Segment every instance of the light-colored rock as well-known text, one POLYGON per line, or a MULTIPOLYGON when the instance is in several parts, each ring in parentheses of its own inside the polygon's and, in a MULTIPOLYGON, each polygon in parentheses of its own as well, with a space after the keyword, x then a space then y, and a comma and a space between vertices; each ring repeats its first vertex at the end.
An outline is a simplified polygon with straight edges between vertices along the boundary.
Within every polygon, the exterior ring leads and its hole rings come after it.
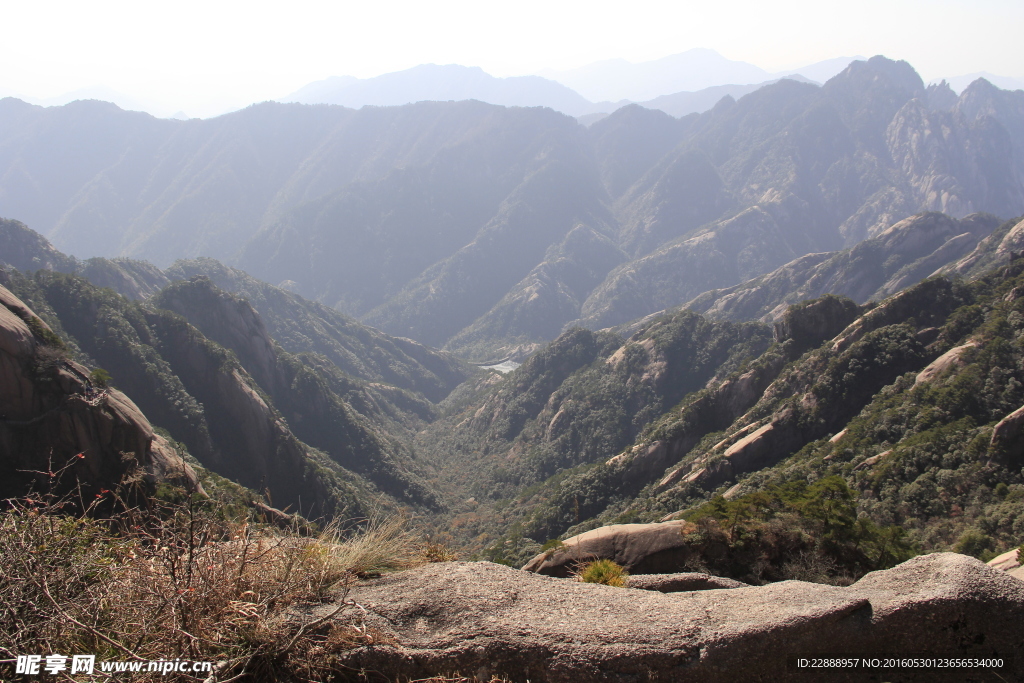
POLYGON ((689 550, 684 541, 684 533, 689 525, 681 520, 661 523, 610 525, 591 530, 565 540, 562 546, 539 554, 522 568, 527 571, 553 576, 567 577, 577 565, 596 559, 610 559, 635 574, 654 574, 675 572, 684 566, 689 550))
POLYGON ((708 452, 713 452, 726 445, 735 442, 744 437, 752 431, 759 428, 759 423, 755 422, 745 426, 729 435, 715 444, 708 452))
POLYGON ((729 447, 724 453, 725 457, 730 458, 749 450, 770 432, 773 428, 773 424, 769 423, 762 426, 753 432, 742 438, 729 447))
POLYGON ((870 468, 890 454, 893 451, 890 449, 865 459, 860 463, 854 467, 853 471, 858 471, 870 468))
MULTIPOLYGON (((1020 680, 1019 657, 1023 643, 1024 584, 967 556, 943 553, 919 557, 889 570, 871 573, 849 588, 789 581, 764 586, 663 594, 561 580, 488 563, 442 563, 384 576, 353 588, 346 596, 366 609, 365 624, 379 636, 374 643, 341 654, 344 667, 376 671, 383 680, 421 679, 458 671, 485 681, 494 676, 536 683, 743 681, 964 681, 962 668, 888 671, 797 669, 790 664, 792 657, 818 654, 970 656, 1014 658, 1014 665, 998 670, 992 680, 1020 680)), ((294 614, 294 621, 307 623, 336 609, 330 604, 294 614)), ((353 607, 347 613, 356 621, 363 612, 353 607)))
POLYGON ((1001 257, 1008 259, 1012 253, 1021 253, 1024 249, 1024 220, 1021 220, 1004 236, 996 250, 996 254, 1001 257))
MULTIPOLYGON (((724 457, 731 469, 729 475, 734 476, 773 465, 800 444, 801 436, 796 413, 791 406, 782 409, 772 416, 771 421, 736 442, 725 451, 724 457)), ((721 482, 714 482, 711 487, 718 486, 721 482)))
POLYGON ((723 493, 723 497, 727 500, 731 500, 738 497, 743 487, 743 483, 737 483, 732 486, 723 493))
POLYGON ((689 474, 692 469, 692 465, 687 464, 673 470, 665 475, 655 486, 655 491, 658 492, 666 490, 680 481, 689 474))
POLYGON ((0 350, 13 356, 27 356, 33 353, 36 343, 34 336, 27 324, 19 317, 5 307, 0 306, 0 350))
POLYGON ((962 358, 967 351, 978 347, 980 343, 976 340, 970 340, 964 344, 953 348, 943 354, 933 361, 920 372, 916 377, 915 382, 915 386, 932 380, 949 368, 963 364, 962 358))
POLYGON ((987 562, 988 566, 992 567, 1001 571, 1010 571, 1022 565, 1019 550, 1015 548, 1000 555, 987 562))

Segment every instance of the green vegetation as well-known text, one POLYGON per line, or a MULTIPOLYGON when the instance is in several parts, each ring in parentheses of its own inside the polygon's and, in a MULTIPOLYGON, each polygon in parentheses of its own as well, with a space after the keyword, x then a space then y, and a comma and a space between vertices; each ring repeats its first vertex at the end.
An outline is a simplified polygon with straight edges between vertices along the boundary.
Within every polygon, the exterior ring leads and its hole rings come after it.
POLYGON ((696 527, 686 538, 698 554, 694 562, 714 574, 729 576, 752 583, 789 579, 846 584, 850 583, 869 571, 888 568, 915 555, 917 551, 899 526, 879 527, 867 517, 858 517, 856 492, 839 476, 830 476, 809 485, 803 479, 772 486, 729 500, 719 496, 685 514, 684 518, 696 527))
MULTIPOLYGON (((308 397, 311 401, 328 404, 322 421, 309 403, 301 405, 306 414, 304 433, 315 434, 315 429, 330 430, 338 437, 321 450, 305 444, 294 435, 269 394, 244 370, 236 354, 206 337, 180 315, 124 299, 111 290, 95 287, 79 276, 40 271, 28 278, 15 272, 6 275, 9 288, 33 308, 68 341, 65 347, 43 346, 37 355, 37 372, 43 380, 68 354, 117 378, 118 388, 130 397, 151 422, 167 430, 205 467, 271 497, 276 506, 301 511, 313 517, 363 514, 382 493, 351 469, 372 473, 376 467, 392 485, 386 491, 423 500, 425 489, 404 477, 401 467, 383 466, 389 445, 341 400, 328 392, 329 402, 310 390, 323 384, 298 361, 290 365, 299 380, 276 393, 287 410, 289 397, 308 397), (238 424, 247 420, 249 427, 240 430, 238 424)), ((93 373, 93 383, 99 386, 106 376, 93 373)))
MULTIPOLYGON (((973 282, 932 279, 880 304, 857 311, 859 317, 824 335, 826 340, 852 321, 844 341, 810 344, 804 354, 794 339, 783 338, 755 358, 732 366, 638 430, 634 443, 607 447, 603 456, 624 455, 568 467, 525 487, 513 473, 549 445, 556 428, 571 433, 584 427, 568 409, 555 421, 568 395, 562 387, 548 394, 531 432, 531 420, 508 446, 483 434, 460 447, 500 456, 492 475, 507 483, 495 498, 492 511, 484 504, 454 517, 458 523, 485 539, 483 556, 519 565, 543 550, 542 539, 567 537, 607 523, 654 522, 670 514, 691 522, 694 567, 752 582, 797 578, 843 583, 921 552, 956 550, 985 560, 1020 545, 1024 535, 1024 482, 1019 455, 1023 435, 1015 432, 993 440, 994 425, 1024 402, 1024 262, 1019 259, 973 282), (725 451, 755 429, 773 424, 772 441, 743 460, 726 458, 725 451), (917 375, 943 354, 970 341, 953 361, 926 381, 917 375), (832 512, 819 510, 821 500, 831 501, 832 512), (736 395, 750 396, 749 403, 736 403, 736 395), (736 393, 743 382, 750 386, 749 393, 736 393), (505 525, 495 524, 489 515, 500 515, 505 525)), ((501 415, 500 386, 452 421, 471 425, 465 414, 501 415)), ((616 350, 565 377, 564 386, 610 370, 604 359, 621 354, 623 365, 632 356, 616 350)), ((793 307, 793 315, 816 316, 814 305, 793 307)), ((628 394, 628 379, 610 393, 628 394)), ((792 329, 812 329, 813 316, 792 329)), ((592 398, 584 405, 592 410, 602 405, 592 398)), ((512 375, 505 386, 525 381, 512 375)))
POLYGON ((616 587, 626 587, 629 575, 621 566, 610 560, 600 559, 585 564, 578 568, 573 575, 576 581, 587 583, 596 583, 616 587))
POLYGON ((101 368, 96 368, 89 373, 90 381, 96 386, 103 388, 108 386, 112 378, 109 372, 101 368))

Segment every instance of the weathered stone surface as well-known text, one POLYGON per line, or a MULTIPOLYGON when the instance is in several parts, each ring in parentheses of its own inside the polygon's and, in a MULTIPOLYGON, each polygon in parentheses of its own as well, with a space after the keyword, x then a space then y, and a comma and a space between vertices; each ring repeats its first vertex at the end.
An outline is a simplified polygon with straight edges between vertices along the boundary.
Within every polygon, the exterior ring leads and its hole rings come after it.
POLYGON ((610 559, 635 574, 654 574, 678 571, 684 564, 689 553, 688 546, 682 541, 685 522, 673 521, 662 523, 640 524, 621 524, 601 527, 567 539, 561 547, 550 550, 537 556, 522 568, 527 571, 558 577, 567 577, 576 565, 595 559, 610 559))
POLYGON ((883 452, 867 458, 853 468, 853 471, 858 471, 870 468, 890 454, 893 451, 890 449, 883 452))
POLYGON ((741 588, 749 585, 726 577, 720 577, 702 573, 688 572, 686 573, 664 574, 645 574, 630 576, 626 585, 630 588, 668 593, 703 590, 741 588))
MULTIPOLYGON (((890 570, 871 573, 849 588, 788 581, 765 586, 664 594, 565 581, 488 563, 443 563, 385 576, 354 588, 348 596, 366 609, 366 624, 379 635, 377 643, 347 652, 342 659, 344 666, 376 672, 381 680, 414 679, 455 672, 485 680, 495 674, 517 682, 668 681, 962 681, 972 677, 957 669, 904 670, 884 673, 861 669, 797 670, 788 664, 792 656, 837 653, 862 655, 941 655, 1018 658, 1024 644, 1024 584, 967 556, 943 553, 919 557, 890 570)), ((1002 680, 1021 680, 1021 661, 999 671, 1002 680)), ((305 621, 334 610, 331 604, 294 618, 305 621)), ((358 620, 358 609, 348 613, 358 620)))

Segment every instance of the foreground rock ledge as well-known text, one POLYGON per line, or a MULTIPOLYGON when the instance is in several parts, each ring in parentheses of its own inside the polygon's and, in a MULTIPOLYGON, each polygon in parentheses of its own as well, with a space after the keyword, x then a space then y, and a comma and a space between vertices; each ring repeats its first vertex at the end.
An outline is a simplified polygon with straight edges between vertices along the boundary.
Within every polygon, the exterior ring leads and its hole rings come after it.
MULTIPOLYGON (((516 681, 610 681, 927 680, 931 681, 1000 680, 989 673, 959 670, 888 673, 836 670, 798 671, 787 666, 788 655, 820 653, 965 655, 1022 659, 1024 651, 1024 583, 965 555, 942 553, 918 557, 892 569, 871 573, 849 588, 789 581, 764 586, 663 594, 656 592, 577 583, 487 563, 443 563, 389 575, 355 587, 349 596, 369 611, 365 621, 391 644, 365 646, 348 652, 342 662, 372 680, 403 680, 455 673, 487 680, 494 674, 516 681)), ((1000 671, 1003 680, 1021 680, 1023 660, 1000 671)), ((334 609, 327 605, 301 618, 313 619, 334 609)))

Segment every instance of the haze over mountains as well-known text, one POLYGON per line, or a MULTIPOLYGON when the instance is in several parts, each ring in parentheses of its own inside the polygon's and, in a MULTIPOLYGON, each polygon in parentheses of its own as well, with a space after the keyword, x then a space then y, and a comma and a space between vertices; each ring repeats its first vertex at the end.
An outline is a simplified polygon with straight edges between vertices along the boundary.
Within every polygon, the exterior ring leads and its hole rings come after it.
POLYGON ((335 104, 353 108, 365 106, 392 106, 424 101, 475 100, 505 106, 543 106, 574 116, 608 111, 615 107, 610 103, 592 103, 573 90, 557 82, 537 76, 498 78, 488 75, 480 68, 455 65, 442 66, 429 64, 368 79, 357 79, 350 77, 334 77, 309 84, 280 101, 310 104, 335 104))
MULTIPOLYGON (((29 671, 43 652, 83 652, 135 661, 221 662, 204 676, 236 680, 457 680, 559 681, 818 680, 792 660, 845 650, 866 661, 900 652, 988 669, 1006 681, 1024 678, 1024 313, 1024 90, 997 76, 927 82, 945 69, 1015 71, 1013 25, 1024 23, 1024 7, 959 5, 925 13, 897 4, 826 8, 636 3, 613 12, 565 3, 512 7, 326 3, 120 12, 77 4, 47 14, 23 2, 7 23, 8 80, 53 91, 108 79, 126 91, 207 103, 201 118, 155 118, 109 90, 91 90, 55 107, 0 95, 0 575, 8 666, 29 671), (569 71, 501 78, 451 61, 492 64, 506 74, 612 54, 651 55, 700 39, 780 67, 791 56, 892 49, 916 59, 845 57, 778 72, 699 49, 643 64, 611 59, 569 71), (311 79, 348 70, 376 78, 327 77, 287 97, 204 118, 238 103, 282 94, 311 79)), ((897 679, 958 681, 963 672, 921 666, 897 679)))
POLYGON ((726 59, 713 50, 695 49, 655 61, 633 64, 620 59, 601 62, 565 72, 545 71, 536 76, 496 78, 475 67, 430 64, 366 79, 340 75, 309 84, 279 101, 312 104, 337 104, 350 107, 399 105, 427 100, 443 101, 473 99, 506 106, 545 106, 576 117, 611 112, 633 101, 676 116, 705 111, 725 95, 740 97, 767 83, 786 77, 822 83, 841 71, 855 58, 837 58, 774 74, 753 65, 726 59))
POLYGON ((931 209, 959 218, 981 210, 1003 217, 1024 213, 1024 93, 1003 91, 980 79, 958 96, 945 85, 926 87, 910 65, 877 57, 855 62, 823 86, 783 79, 736 100, 724 97, 712 110, 678 119, 633 104, 585 129, 570 117, 542 108, 508 108, 476 102, 426 102, 398 107, 348 108, 267 103, 212 120, 169 121, 90 101, 46 109, 9 99, 0 102, 0 211, 38 229, 68 254, 141 257, 165 268, 175 259, 211 256, 387 331, 480 360, 525 353, 576 323, 601 329, 684 303, 706 291, 740 284, 808 254, 839 250, 875 236, 905 216, 931 209))
POLYGON ((608 60, 565 71, 545 70, 538 74, 568 86, 591 101, 608 101, 629 100, 635 102, 643 102, 674 93, 685 91, 691 92, 728 84, 739 85, 758 84, 788 76, 798 75, 822 84, 843 70, 851 62, 865 57, 839 57, 780 72, 772 73, 749 63, 727 59, 712 49, 696 48, 650 62, 632 63, 622 59, 608 60))

